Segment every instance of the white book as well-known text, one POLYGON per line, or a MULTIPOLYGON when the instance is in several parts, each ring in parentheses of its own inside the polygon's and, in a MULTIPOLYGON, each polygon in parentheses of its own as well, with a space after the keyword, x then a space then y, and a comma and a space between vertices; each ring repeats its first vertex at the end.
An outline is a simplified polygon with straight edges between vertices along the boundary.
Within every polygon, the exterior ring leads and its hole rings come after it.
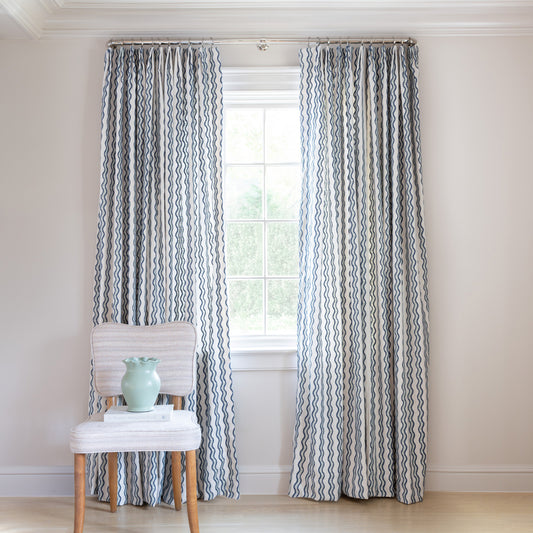
POLYGON ((131 412, 127 411, 128 407, 126 406, 113 406, 104 413, 104 422, 113 422, 115 423, 120 422, 159 421, 168 421, 171 417, 171 413, 173 409, 173 405, 155 405, 153 410, 144 412, 131 412))

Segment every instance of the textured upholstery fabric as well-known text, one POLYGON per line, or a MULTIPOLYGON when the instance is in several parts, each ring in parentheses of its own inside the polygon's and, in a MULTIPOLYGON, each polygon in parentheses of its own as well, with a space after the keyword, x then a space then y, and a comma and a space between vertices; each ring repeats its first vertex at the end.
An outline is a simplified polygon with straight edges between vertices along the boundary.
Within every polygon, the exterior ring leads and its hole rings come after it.
POLYGON ((70 448, 73 453, 84 453, 143 451, 183 451, 194 450, 199 447, 201 439, 201 430, 196 420, 194 413, 187 411, 172 411, 171 421, 149 421, 125 423, 104 422, 103 413, 95 414, 82 423, 73 428, 70 435, 70 448))
POLYGON ((196 334, 193 324, 185 322, 172 322, 151 326, 137 326, 113 323, 105 323, 92 328, 91 345, 94 362, 94 373, 96 389, 104 397, 121 395, 121 380, 125 370, 123 362, 126 353, 128 357, 156 357, 161 360, 156 370, 161 380, 160 393, 184 396, 194 390, 195 372, 195 358, 191 356, 195 352, 196 334))

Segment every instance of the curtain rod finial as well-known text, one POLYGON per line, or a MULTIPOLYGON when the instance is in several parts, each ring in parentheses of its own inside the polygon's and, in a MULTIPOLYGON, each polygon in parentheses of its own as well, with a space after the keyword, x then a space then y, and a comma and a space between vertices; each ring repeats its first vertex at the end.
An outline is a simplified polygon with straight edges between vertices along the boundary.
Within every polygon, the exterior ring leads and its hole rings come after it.
POLYGON ((269 46, 269 43, 264 39, 262 39, 258 41, 257 46, 258 50, 263 52, 268 50, 269 46))

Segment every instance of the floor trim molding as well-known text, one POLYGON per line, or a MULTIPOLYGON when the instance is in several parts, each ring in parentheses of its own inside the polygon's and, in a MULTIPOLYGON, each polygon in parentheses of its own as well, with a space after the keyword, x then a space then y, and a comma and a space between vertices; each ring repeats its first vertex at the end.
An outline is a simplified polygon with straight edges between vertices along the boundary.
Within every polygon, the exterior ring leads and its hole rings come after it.
POLYGON ((533 492, 533 465, 473 465, 452 467, 435 465, 428 469, 426 480, 426 489, 432 491, 482 492, 533 492))
POLYGON ((291 465, 266 465, 244 466, 239 467, 239 477, 241 494, 246 495, 285 495, 288 493, 289 481, 291 469, 291 465))
POLYGON ((53 466, 49 467, 35 466, 18 466, 16 467, 0 467, 0 497, 42 497, 73 496, 74 492, 74 485, 73 466, 53 466))
MULTIPOLYGON (((428 468, 426 483, 426 491, 458 492, 533 492, 533 465, 486 465, 446 466, 436 465, 428 468)), ((73 466, 22 466, 20 467, 0 467, 0 497, 52 497, 73 495, 73 466)), ((291 465, 241 465, 239 475, 242 495, 286 495, 288 490, 291 465)))

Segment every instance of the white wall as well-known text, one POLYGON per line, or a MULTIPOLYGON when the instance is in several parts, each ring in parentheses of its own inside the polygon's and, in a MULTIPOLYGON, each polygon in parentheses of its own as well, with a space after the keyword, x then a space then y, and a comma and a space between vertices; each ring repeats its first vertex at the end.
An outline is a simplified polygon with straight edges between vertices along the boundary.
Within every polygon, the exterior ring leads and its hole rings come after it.
MULTIPOLYGON (((476 38, 420 38, 420 79, 426 211, 430 269, 431 330, 429 488, 448 490, 533 490, 533 390, 529 383, 533 370, 531 336, 533 288, 530 274, 533 270, 531 149, 532 144, 533 38, 476 38)), ((72 458, 68 450, 68 429, 84 416, 87 404, 89 347, 99 165, 99 109, 105 42, 101 40, 0 42, 2 80, 0 84, 1 240, 1 345, 0 400, 3 408, 0 444, 0 495, 68 493, 71 489, 72 458)), ((273 358, 239 356, 235 361, 237 440, 243 492, 285 492, 290 464, 295 390, 294 359, 283 354, 273 358)), ((274 47, 266 54, 247 46, 223 47, 223 66, 297 65, 296 47, 274 47)))
POLYGON ((531 60, 533 38, 424 39, 420 41, 420 75, 423 156, 430 279, 431 364, 430 371, 430 487, 454 488, 459 481, 469 488, 533 489, 533 386, 533 343, 531 333, 533 322, 533 210, 531 204, 533 189, 531 158, 533 142, 533 64, 531 60))
POLYGON ((24 41, 0 42, 0 63, 2 70, 0 89, 0 152, 1 172, 0 247, 2 251, 1 276, 0 340, 2 364, 0 374, 0 400, 2 407, 0 453, 0 494, 9 494, 23 483, 38 492, 50 473, 59 476, 70 469, 71 459, 67 446, 69 428, 86 413, 88 385, 89 353, 88 337, 91 323, 91 293, 94 253, 99 163, 99 115, 103 54, 103 44, 85 41, 60 43, 24 41), (70 465, 67 469, 56 467, 70 465))

